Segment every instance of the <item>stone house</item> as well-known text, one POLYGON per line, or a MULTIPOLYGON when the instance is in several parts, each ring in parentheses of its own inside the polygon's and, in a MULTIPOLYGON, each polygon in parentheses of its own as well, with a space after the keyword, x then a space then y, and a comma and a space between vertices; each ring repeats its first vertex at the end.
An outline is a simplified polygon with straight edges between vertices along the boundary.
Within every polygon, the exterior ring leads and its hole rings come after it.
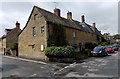
POLYGON ((16 49, 16 50, 11 52, 9 51, 11 46, 11 45, 15 45, 16 44, 17 46, 18 42, 18 35, 21 31, 20 26, 20 22, 19 24, 17 20, 16 25, 16 27, 12 29, 5 29, 6 33, 6 52, 10 52, 11 54, 16 56, 18 53, 18 49, 16 49))
POLYGON ((54 40, 50 41, 49 40, 50 37, 52 33, 53 29, 53 24, 58 24, 63 26, 65 30, 66 41, 71 45, 84 46, 85 43, 87 42, 96 43, 101 41, 101 36, 102 36, 100 32, 96 27, 96 24, 90 25, 85 22, 84 14, 81 18, 81 22, 79 21, 73 20, 72 16, 72 12, 69 12, 68 10, 67 17, 68 18, 65 18, 61 17, 61 13, 60 9, 56 8, 54 9, 54 13, 47 11, 36 6, 34 6, 27 22, 26 25, 23 29, 19 35, 19 40, 18 44, 19 50, 19 55, 22 56, 44 60, 47 60, 47 58, 44 53, 44 48, 50 46, 54 45, 54 40))
POLYGON ((0 48, 1 54, 4 54, 6 51, 6 35, 3 35, 0 39, 0 48))

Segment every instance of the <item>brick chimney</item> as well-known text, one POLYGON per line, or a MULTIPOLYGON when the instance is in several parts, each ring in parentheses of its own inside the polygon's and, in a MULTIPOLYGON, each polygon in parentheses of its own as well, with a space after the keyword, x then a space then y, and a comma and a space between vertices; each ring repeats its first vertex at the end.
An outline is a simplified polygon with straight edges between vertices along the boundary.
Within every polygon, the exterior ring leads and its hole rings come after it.
POLYGON ((84 15, 82 15, 81 18, 82 23, 86 22, 85 21, 84 15))
POLYGON ((67 15, 67 19, 72 20, 72 12, 70 12, 68 11, 67 15))
POLYGON ((60 9, 56 8, 54 10, 54 14, 57 14, 55 15, 60 16, 60 9))
POLYGON ((17 20, 16 22, 16 28, 20 28, 20 22, 19 24, 17 20))

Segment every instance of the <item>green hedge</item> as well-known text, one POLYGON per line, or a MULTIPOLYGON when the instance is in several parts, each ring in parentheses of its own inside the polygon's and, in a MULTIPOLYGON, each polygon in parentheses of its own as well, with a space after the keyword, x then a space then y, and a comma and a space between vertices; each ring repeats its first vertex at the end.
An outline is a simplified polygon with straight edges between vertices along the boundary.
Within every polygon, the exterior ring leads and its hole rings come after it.
POLYGON ((54 57, 65 58, 72 58, 74 55, 74 48, 71 46, 68 46, 64 47, 49 47, 45 48, 45 52, 46 56, 50 57, 54 57))

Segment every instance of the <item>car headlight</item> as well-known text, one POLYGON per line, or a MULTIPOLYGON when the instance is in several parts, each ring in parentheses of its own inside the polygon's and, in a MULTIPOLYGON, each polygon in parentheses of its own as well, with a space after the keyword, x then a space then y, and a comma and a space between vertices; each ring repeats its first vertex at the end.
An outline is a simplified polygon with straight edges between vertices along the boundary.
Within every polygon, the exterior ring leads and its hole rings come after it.
POLYGON ((102 51, 99 51, 100 54, 102 51))
POLYGON ((90 52, 93 53, 93 51, 90 52))

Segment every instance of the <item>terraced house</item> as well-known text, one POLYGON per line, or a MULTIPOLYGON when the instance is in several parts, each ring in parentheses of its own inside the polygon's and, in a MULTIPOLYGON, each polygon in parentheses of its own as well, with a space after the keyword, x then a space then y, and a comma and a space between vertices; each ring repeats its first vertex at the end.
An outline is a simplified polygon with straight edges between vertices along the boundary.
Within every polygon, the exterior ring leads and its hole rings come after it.
MULTIPOLYGON (((54 13, 50 12, 36 6, 34 6, 32 11, 30 15, 26 25, 23 29, 19 35, 19 54, 21 56, 29 57, 30 58, 34 58, 38 59, 47 60, 47 58, 44 53, 44 48, 48 46, 51 46, 56 45, 55 42, 56 39, 51 39, 52 35, 56 35, 57 32, 61 32, 60 29, 53 29, 54 25, 57 28, 62 26, 64 30, 65 33, 59 36, 58 38, 64 36, 65 36, 66 40, 69 45, 75 45, 79 48, 77 49, 80 50, 79 47, 84 47, 84 44, 87 42, 96 43, 101 41, 101 36, 102 36, 100 32, 96 27, 96 24, 94 23, 91 25, 90 25, 85 22, 85 18, 83 14, 83 16, 81 16, 81 21, 77 21, 72 18, 72 12, 67 11, 69 12, 65 15, 67 15, 67 18, 65 18, 61 17, 61 10, 57 8, 54 9, 54 13), (56 34, 53 34, 54 33, 56 34)), ((59 38, 58 40, 60 41, 59 38)))
POLYGON ((0 45, 1 43, 0 47, 1 51, 0 49, 1 53, 0 54, 5 54, 6 48, 6 35, 3 35, 0 39, 0 45))

